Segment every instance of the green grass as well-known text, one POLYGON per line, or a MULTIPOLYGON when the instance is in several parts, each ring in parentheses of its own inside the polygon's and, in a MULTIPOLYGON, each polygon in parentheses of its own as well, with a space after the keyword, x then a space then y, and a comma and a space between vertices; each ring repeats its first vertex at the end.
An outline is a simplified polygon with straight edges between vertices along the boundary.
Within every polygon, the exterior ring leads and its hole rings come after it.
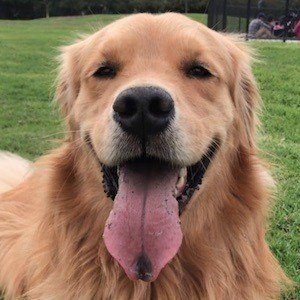
POLYGON ((268 42, 255 42, 254 44, 259 51, 263 62, 256 65, 254 71, 260 87, 261 93, 264 103, 263 112, 261 116, 262 126, 260 138, 260 144, 265 156, 272 165, 273 174, 278 184, 277 186, 276 201, 273 213, 271 216, 268 238, 272 251, 279 260, 287 273, 296 283, 295 291, 289 294, 286 299, 300 299, 300 206, 300 186, 299 181, 300 159, 300 86, 299 82, 300 76, 300 43, 268 42))
MULTIPOLYGON (((91 32, 119 17, 118 15, 103 15, 99 16, 41 19, 30 21, 0 21, 0 149, 15 152, 30 159, 34 159, 53 147, 53 140, 62 136, 62 130, 61 119, 51 103, 56 64, 54 57, 58 54, 57 46, 71 42, 76 37, 78 33, 91 32)), ((260 137, 260 145, 266 158, 271 162, 274 176, 278 182, 277 201, 271 216, 268 239, 272 249, 287 273, 298 284, 300 280, 299 262, 300 248, 299 231, 300 225, 299 208, 300 132, 300 86, 299 82, 300 66, 300 50, 299 43, 264 42, 256 42, 252 44, 258 49, 263 62, 255 65, 254 71, 258 80, 264 102, 263 112, 261 118, 263 124, 260 137)), ((285 298, 288 299, 300 299, 300 291, 299 286, 285 298)), ((192 18, 201 21, 205 21, 207 16, 192 14, 192 18)))

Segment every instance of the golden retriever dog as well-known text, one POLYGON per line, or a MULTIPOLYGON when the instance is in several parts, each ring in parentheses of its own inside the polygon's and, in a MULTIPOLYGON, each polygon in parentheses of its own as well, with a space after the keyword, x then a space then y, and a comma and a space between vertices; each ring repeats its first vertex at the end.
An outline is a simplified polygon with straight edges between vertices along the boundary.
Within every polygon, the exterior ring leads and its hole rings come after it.
POLYGON ((287 279, 265 241, 265 225, 270 199, 272 181, 259 158, 255 140, 256 112, 259 102, 259 94, 251 70, 251 53, 243 43, 209 29, 205 26, 178 14, 169 13, 160 15, 140 14, 126 17, 71 45, 62 48, 61 63, 56 97, 67 123, 67 134, 61 146, 33 164, 3 152, 0 158, 1 187, 0 212, 0 286, 8 299, 266 299, 277 299, 287 279))

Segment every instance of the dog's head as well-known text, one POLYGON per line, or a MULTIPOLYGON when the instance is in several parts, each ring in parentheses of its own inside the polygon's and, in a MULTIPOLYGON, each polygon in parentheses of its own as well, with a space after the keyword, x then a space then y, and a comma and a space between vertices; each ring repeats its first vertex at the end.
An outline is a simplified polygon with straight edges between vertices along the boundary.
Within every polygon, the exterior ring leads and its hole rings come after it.
POLYGON ((238 145, 251 148, 253 144, 254 116, 253 111, 258 95, 249 65, 250 57, 244 47, 230 38, 217 33, 198 23, 178 14, 165 14, 156 16, 145 14, 140 14, 121 19, 73 45, 64 48, 57 92, 57 98, 68 121, 73 140, 81 140, 100 163, 103 174, 103 184, 110 201, 114 200, 114 206, 107 221, 103 237, 108 250, 124 269, 129 278, 151 281, 156 279, 160 271, 177 253, 182 241, 180 218, 181 213, 188 213, 187 204, 201 184, 204 174, 219 152, 238 145))

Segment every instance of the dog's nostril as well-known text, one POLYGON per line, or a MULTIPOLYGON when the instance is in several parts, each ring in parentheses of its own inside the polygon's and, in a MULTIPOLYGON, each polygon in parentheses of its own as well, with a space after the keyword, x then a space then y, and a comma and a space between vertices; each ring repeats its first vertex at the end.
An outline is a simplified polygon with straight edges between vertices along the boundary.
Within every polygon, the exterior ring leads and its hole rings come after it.
POLYGON ((152 277, 152 266, 150 261, 146 254, 142 254, 138 259, 136 265, 136 270, 137 278, 144 281, 150 281, 152 277))
POLYGON ((135 99, 129 96, 128 96, 124 98, 120 100, 120 99, 115 102, 113 106, 114 111, 121 117, 126 118, 128 118, 135 115, 137 111, 137 107, 135 99))
POLYGON ((153 115, 159 117, 167 116, 172 110, 173 108, 173 102, 171 98, 165 97, 158 97, 158 96, 152 98, 149 105, 149 112, 153 115))

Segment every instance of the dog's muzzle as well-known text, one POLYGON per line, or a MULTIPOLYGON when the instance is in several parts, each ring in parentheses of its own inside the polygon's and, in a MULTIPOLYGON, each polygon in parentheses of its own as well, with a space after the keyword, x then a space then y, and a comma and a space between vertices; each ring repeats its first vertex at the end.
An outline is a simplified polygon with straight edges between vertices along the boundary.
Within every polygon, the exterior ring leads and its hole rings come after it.
MULTIPOLYGON (((114 200, 114 204, 106 223, 103 236, 105 244, 109 252, 120 264, 129 278, 133 280, 153 281, 157 278, 161 270, 178 252, 183 238, 180 223, 180 216, 189 201, 202 182, 203 177, 219 145, 219 139, 215 136, 198 163, 184 166, 175 163, 173 154, 174 148, 174 135, 169 135, 172 130, 172 120, 175 114, 174 102, 169 93, 159 87, 147 86, 128 88, 120 93, 113 106, 114 119, 123 131, 116 144, 125 152, 130 152, 132 139, 126 139, 130 135, 141 151, 124 155, 127 159, 121 157, 116 163, 106 167, 98 158, 103 174, 103 185, 108 197, 114 200)), ((97 158, 97 153, 90 136, 87 132, 85 140, 97 158)))

